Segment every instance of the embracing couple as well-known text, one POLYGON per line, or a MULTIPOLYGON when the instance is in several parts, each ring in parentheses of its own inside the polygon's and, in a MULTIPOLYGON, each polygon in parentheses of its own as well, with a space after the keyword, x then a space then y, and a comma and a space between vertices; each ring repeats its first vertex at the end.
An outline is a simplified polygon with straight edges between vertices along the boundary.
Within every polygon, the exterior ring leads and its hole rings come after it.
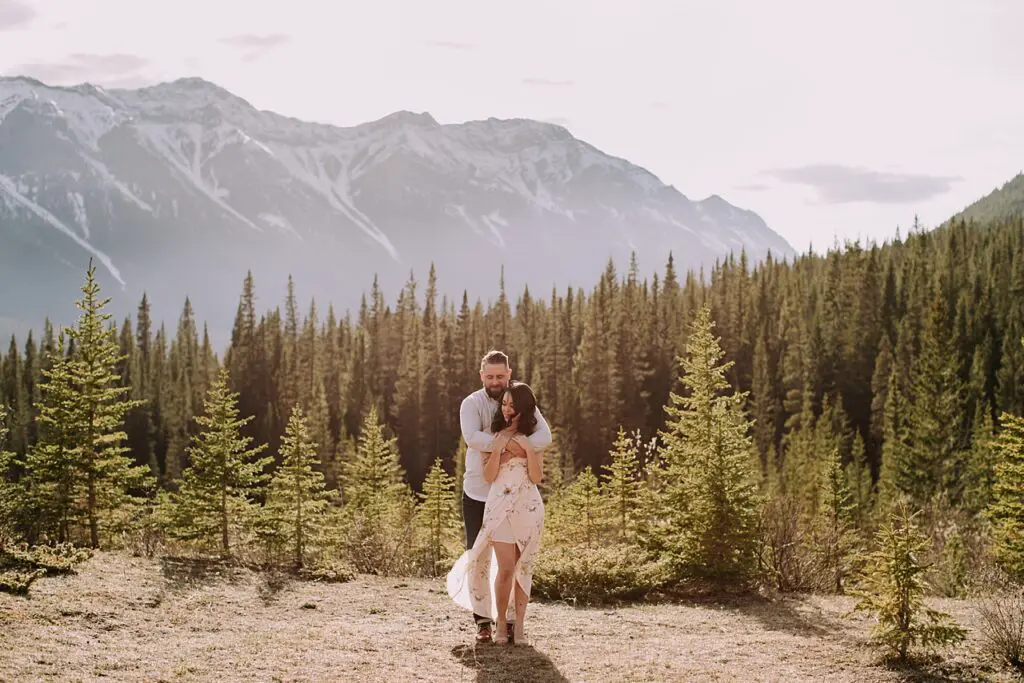
POLYGON ((525 644, 524 621, 532 584, 533 565, 539 551, 544 522, 544 506, 538 487, 543 475, 541 451, 553 441, 550 429, 537 407, 535 396, 527 384, 512 381, 508 357, 500 351, 491 351, 481 360, 480 375, 483 387, 463 400, 460 411, 461 431, 467 446, 463 487, 463 510, 466 550, 447 575, 448 593, 457 604, 472 612, 477 628, 477 642, 525 644))

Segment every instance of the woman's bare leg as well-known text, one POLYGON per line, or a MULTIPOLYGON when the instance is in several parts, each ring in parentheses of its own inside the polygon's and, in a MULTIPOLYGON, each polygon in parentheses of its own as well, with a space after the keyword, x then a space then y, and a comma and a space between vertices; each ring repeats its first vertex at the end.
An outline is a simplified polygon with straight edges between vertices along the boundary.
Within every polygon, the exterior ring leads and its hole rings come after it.
POLYGON ((507 643, 508 639, 507 626, 505 618, 508 608, 514 576, 517 550, 515 543, 492 542, 498 565, 497 574, 494 587, 497 612, 496 619, 494 642, 499 643, 507 643))
MULTIPOLYGON (((526 611, 528 603, 528 597, 516 579, 515 581, 515 605, 516 619, 514 629, 514 642, 518 645, 526 645, 527 643, 524 634, 524 628, 526 611)), ((515 558, 517 563, 521 555, 521 551, 516 543, 515 550, 515 558)))

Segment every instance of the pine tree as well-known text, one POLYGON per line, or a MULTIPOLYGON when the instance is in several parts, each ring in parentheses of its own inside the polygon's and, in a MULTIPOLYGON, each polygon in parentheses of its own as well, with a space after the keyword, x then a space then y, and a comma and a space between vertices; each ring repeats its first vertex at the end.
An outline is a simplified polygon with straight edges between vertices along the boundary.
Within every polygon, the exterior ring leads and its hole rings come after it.
POLYGON ((0 549, 2 549, 6 536, 15 525, 15 517, 23 507, 22 494, 23 488, 13 481, 13 470, 16 464, 15 454, 7 450, 7 441, 8 429, 6 424, 7 412, 7 407, 0 403, 0 549))
POLYGON ((669 529, 676 537, 668 541, 682 572, 698 574, 717 582, 742 582, 751 577, 756 567, 755 547, 760 501, 757 495, 757 460, 749 433, 751 425, 743 410, 746 392, 723 393, 730 385, 725 378, 732 362, 721 362, 724 353, 714 332, 709 306, 704 305, 698 311, 686 344, 687 356, 681 360, 683 370, 682 381, 688 396, 671 395, 672 404, 666 407, 672 423, 663 435, 664 458, 668 464, 667 482, 669 529))
POLYGON ((878 493, 875 510, 883 519, 889 513, 892 506, 902 493, 910 489, 915 473, 908 463, 907 430, 907 402, 900 384, 898 368, 893 367, 888 379, 883 424, 883 435, 880 470, 877 489, 878 493))
POLYGON ((202 430, 192 437, 189 449, 190 465, 184 472, 179 491, 172 496, 172 536, 218 546, 222 554, 231 555, 232 532, 256 516, 258 505, 252 497, 267 478, 262 469, 272 461, 272 456, 258 457, 267 448, 266 444, 251 446, 253 439, 242 434, 241 429, 253 420, 252 416, 240 418, 237 406, 238 394, 228 389, 228 370, 222 369, 207 392, 203 414, 194 418, 202 430))
POLYGON ((538 486, 544 500, 548 500, 562 489, 566 481, 571 480, 574 474, 571 468, 571 464, 567 467, 566 463, 567 459, 561 448, 560 429, 555 426, 552 430, 552 444, 543 451, 543 478, 538 486))
POLYGON ((385 437, 384 425, 380 422, 376 408, 372 408, 363 423, 356 452, 346 466, 343 480, 346 494, 346 512, 350 529, 348 538, 349 552, 354 565, 360 571, 385 575, 400 572, 408 558, 402 551, 411 545, 414 500, 410 489, 404 482, 405 473, 400 463, 395 437, 385 437))
POLYGON ((876 534, 876 549, 868 556, 865 566, 864 588, 855 592, 860 599, 854 610, 872 613, 878 621, 872 634, 876 642, 888 647, 899 661, 906 661, 911 646, 918 644, 926 647, 961 642, 966 636, 966 632, 952 621, 947 614, 925 607, 922 601, 928 587, 924 579, 925 568, 919 559, 929 546, 927 539, 918 529, 916 519, 919 513, 910 514, 905 498, 901 498, 895 505, 887 520, 876 534))
POLYGON ((763 330, 756 339, 753 361, 752 395, 753 399, 751 408, 755 417, 755 440, 760 457, 762 471, 766 472, 775 465, 776 453, 775 443, 777 425, 782 406, 775 393, 773 377, 773 369, 770 365, 770 361, 766 337, 763 330))
POLYGON ((983 512, 991 504, 997 480, 995 468, 997 453, 995 431, 991 414, 980 405, 975 417, 970 449, 964 479, 964 492, 963 507, 972 515, 983 512))
POLYGON ((1007 571, 1020 577, 1024 577, 1024 418, 1004 413, 1001 417, 1001 429, 995 441, 996 458, 995 473, 995 482, 992 494, 993 499, 988 509, 988 516, 992 520, 996 556, 999 562, 1007 571))
POLYGON ((573 481, 567 485, 553 498, 545 532, 546 536, 552 539, 552 545, 581 545, 587 548, 597 548, 604 540, 607 530, 607 517, 606 502, 602 499, 599 480, 590 467, 586 467, 578 473, 573 481))
POLYGON ((454 477, 456 489, 460 498, 462 494, 465 469, 465 461, 468 447, 464 439, 459 438, 457 449, 453 455, 454 467, 454 477))
POLYGON ((75 467, 79 445, 78 429, 82 421, 81 413, 82 405, 72 383, 71 359, 65 354, 66 334, 62 329, 42 371, 43 380, 40 384, 41 402, 39 406, 38 424, 39 440, 28 451, 25 464, 25 502, 31 513, 25 517, 32 524, 24 530, 24 536, 32 543, 42 535, 63 543, 72 541, 72 530, 78 521, 76 502, 81 499, 82 482, 75 467))
POLYGON ((453 477, 445 472, 440 458, 436 458, 425 479, 422 490, 418 495, 420 503, 417 509, 418 525, 424 538, 423 543, 427 569, 433 576, 445 570, 460 544, 461 530, 461 519, 459 515, 455 481, 453 477))
POLYGON ((909 494, 914 505, 921 508, 941 492, 945 492, 956 506, 960 503, 962 496, 964 461, 964 394, 956 351, 949 342, 945 311, 937 299, 930 311, 923 329, 921 354, 915 359, 911 380, 909 412, 907 418, 908 429, 907 468, 903 492, 909 494))
POLYGON ((609 475, 601 484, 601 493, 608 508, 611 529, 619 541, 634 541, 636 520, 639 510, 641 483, 638 477, 639 471, 639 458, 640 434, 639 430, 629 437, 620 426, 610 457, 609 475))
POLYGON ((148 467, 135 465, 126 454, 124 425, 125 413, 141 404, 125 398, 130 388, 122 386, 116 368, 125 360, 106 323, 112 316, 102 310, 110 301, 99 297, 100 288, 95 279, 95 269, 90 260, 81 299, 76 302, 81 314, 74 327, 67 329, 68 351, 64 354, 64 334, 62 330, 58 353, 44 374, 47 381, 40 387, 42 398, 39 416, 40 438, 27 459, 30 505, 35 505, 43 528, 56 529, 58 541, 70 541, 72 526, 80 522, 88 527, 90 547, 100 547, 100 525, 110 521, 109 517, 130 503, 129 491, 147 487, 148 467))
POLYGON ((16 339, 12 334, 7 357, 0 360, 0 396, 6 395, 9 406, 7 420, 9 446, 15 453, 23 453, 27 448, 29 441, 29 430, 31 419, 30 394, 26 382, 26 377, 30 371, 20 354, 16 339))
POLYGON ((818 557, 819 565, 825 579, 825 587, 838 593, 843 593, 845 580, 850 570, 850 561, 857 544, 853 521, 853 511, 856 507, 852 500, 837 448, 833 449, 827 459, 820 483, 822 503, 815 520, 813 537, 814 541, 813 547, 818 557))
POLYGON ((845 467, 847 487, 851 495, 851 503, 853 507, 853 515, 856 528, 863 531, 867 528, 874 502, 870 466, 867 461, 865 444, 858 432, 854 439, 851 461, 845 467))
POLYGON ((305 416, 297 402, 292 410, 282 442, 280 465, 274 473, 270 483, 264 514, 277 534, 292 550, 292 561, 295 569, 302 569, 306 564, 310 545, 317 543, 324 529, 329 502, 324 476, 319 468, 320 460, 317 450, 318 446, 311 436, 305 416))
POLYGON ((123 443, 127 437, 124 426, 126 412, 143 404, 124 397, 131 389, 120 385, 120 377, 116 372, 117 365, 123 361, 117 342, 106 333, 105 324, 112 316, 102 310, 111 299, 99 299, 100 288, 95 279, 95 269, 90 260, 86 281, 82 288, 83 296, 77 303, 81 315, 76 326, 68 330, 71 341, 76 344, 76 354, 70 366, 70 379, 81 405, 78 416, 81 420, 78 437, 79 441, 75 461, 85 486, 86 498, 85 516, 88 522, 91 546, 96 549, 100 543, 99 533, 101 516, 117 509, 126 503, 129 489, 144 486, 150 478, 148 466, 135 466, 132 458, 125 455, 129 450, 123 443))

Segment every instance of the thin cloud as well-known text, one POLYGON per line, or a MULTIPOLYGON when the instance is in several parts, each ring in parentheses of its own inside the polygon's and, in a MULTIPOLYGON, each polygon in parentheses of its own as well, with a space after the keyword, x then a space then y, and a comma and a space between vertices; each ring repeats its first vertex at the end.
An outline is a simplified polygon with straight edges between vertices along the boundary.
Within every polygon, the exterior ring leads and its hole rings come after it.
POLYGON ((233 48, 244 50, 243 61, 252 61, 290 42, 291 37, 285 34, 269 34, 265 35, 249 34, 240 34, 221 38, 219 42, 233 48))
POLYGON ((89 82, 106 85, 140 81, 144 78, 143 69, 149 65, 149 61, 137 55, 127 54, 71 54, 64 61, 54 62, 33 62, 16 65, 12 71, 19 75, 31 76, 43 82, 52 84, 89 82))
POLYGON ((815 164, 795 168, 770 170, 765 174, 782 181, 808 186, 816 191, 821 202, 827 204, 837 204, 861 202, 889 204, 909 203, 926 200, 944 194, 950 190, 959 177, 887 172, 835 164, 815 164))
POLYGON ((37 15, 35 9, 18 0, 0 0, 0 31, 19 28, 31 22, 37 15))
POLYGON ((475 44, 463 42, 442 40, 423 40, 424 44, 431 47, 443 49, 464 51, 467 50, 471 50, 476 48, 475 44))
POLYGON ((765 191, 770 189, 768 185, 759 183, 751 183, 747 184, 743 184, 734 186, 734 189, 741 191, 756 192, 765 191))
POLYGON ((525 85, 543 87, 570 87, 574 85, 574 81, 570 80, 554 80, 542 78, 524 78, 521 82, 525 85))
POLYGON ((245 49, 272 49, 289 42, 290 36, 283 34, 258 35, 252 34, 241 34, 239 35, 229 36, 221 39, 220 42, 230 46, 245 49))

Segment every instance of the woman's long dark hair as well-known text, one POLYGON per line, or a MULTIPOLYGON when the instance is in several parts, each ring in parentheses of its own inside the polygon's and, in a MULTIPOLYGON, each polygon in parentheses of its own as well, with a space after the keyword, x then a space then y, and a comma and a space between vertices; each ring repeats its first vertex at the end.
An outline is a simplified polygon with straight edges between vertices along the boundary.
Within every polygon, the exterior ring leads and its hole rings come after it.
POLYGON ((491 427, 491 432, 496 434, 505 428, 507 424, 501 409, 501 404, 506 393, 511 393, 512 403, 516 413, 519 417, 517 432, 527 435, 531 434, 536 430, 537 421, 535 412, 537 407, 535 395, 529 385, 522 382, 511 382, 508 388, 502 394, 497 411, 494 416, 491 427))

